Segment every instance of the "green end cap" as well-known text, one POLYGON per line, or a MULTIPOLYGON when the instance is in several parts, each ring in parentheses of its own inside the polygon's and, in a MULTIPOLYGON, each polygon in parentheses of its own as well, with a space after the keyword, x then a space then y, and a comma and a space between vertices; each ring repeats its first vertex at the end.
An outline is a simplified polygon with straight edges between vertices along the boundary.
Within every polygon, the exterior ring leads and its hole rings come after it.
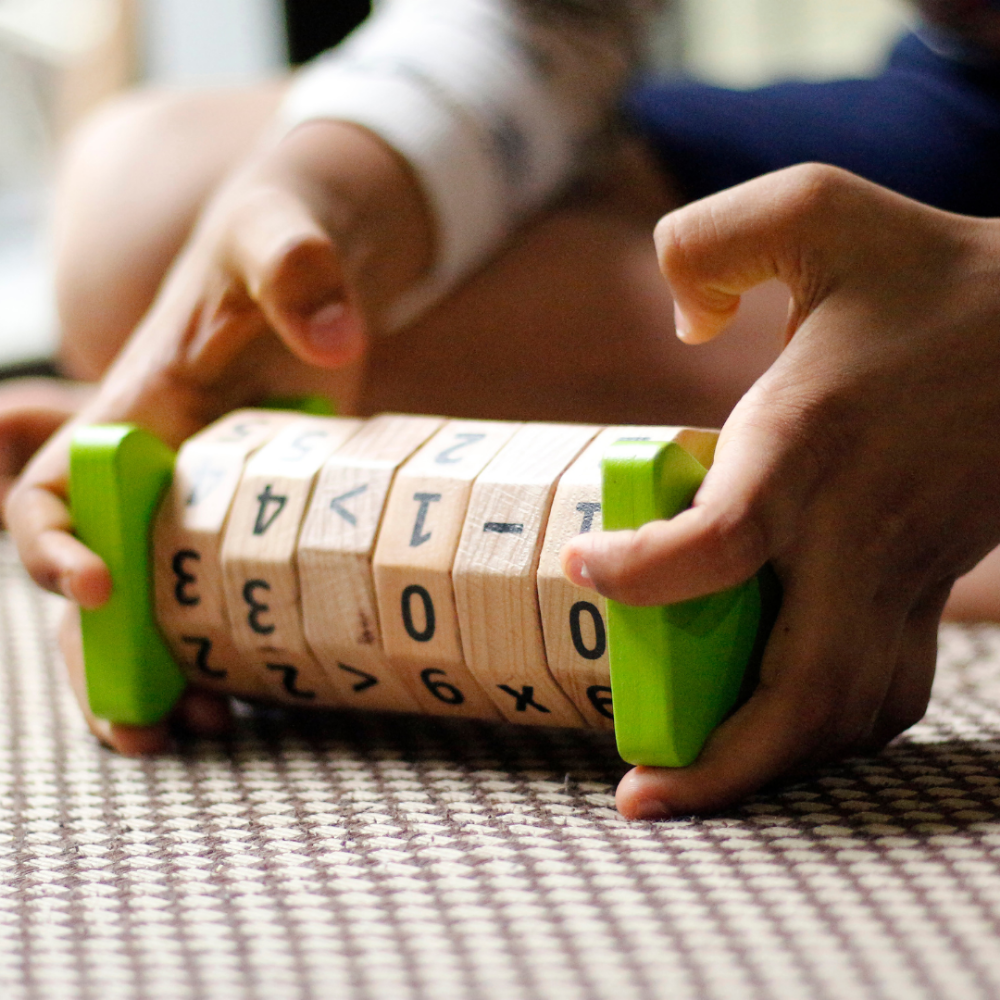
MULTIPOLYGON (((694 761, 711 732, 739 701, 744 675, 756 656, 762 615, 762 594, 757 576, 730 590, 674 605, 659 607, 631 607, 609 600, 607 626, 616 737, 619 753, 628 763, 679 768, 694 761)), ((621 440, 610 447, 603 460, 603 530, 635 529, 652 520, 671 518, 689 506, 707 470, 678 444, 621 440)))
POLYGON ((106 562, 114 582, 111 598, 101 609, 80 611, 88 697, 92 713, 111 722, 135 725, 151 725, 165 718, 187 684, 159 632, 154 619, 150 547, 152 522, 159 502, 172 477, 175 454, 154 436, 129 424, 82 427, 73 436, 70 458, 70 503, 77 537, 106 562))
POLYGON ((335 401, 322 395, 309 395, 305 396, 276 396, 268 398, 260 407, 264 409, 296 411, 306 415, 319 416, 335 416, 339 413, 335 401))

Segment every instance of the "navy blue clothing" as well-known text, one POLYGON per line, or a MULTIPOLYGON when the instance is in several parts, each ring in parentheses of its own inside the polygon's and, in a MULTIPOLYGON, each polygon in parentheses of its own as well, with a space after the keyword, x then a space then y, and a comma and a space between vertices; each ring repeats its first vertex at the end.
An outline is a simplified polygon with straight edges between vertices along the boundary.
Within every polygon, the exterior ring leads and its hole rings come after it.
POLYGON ((782 83, 748 91, 737 91, 685 81, 650 81, 631 92, 626 109, 691 199, 701 197, 773 170, 814 160, 836 165, 930 205, 969 215, 1000 216, 1000 67, 971 66, 935 52, 913 34, 898 43, 881 75, 873 79, 782 83))

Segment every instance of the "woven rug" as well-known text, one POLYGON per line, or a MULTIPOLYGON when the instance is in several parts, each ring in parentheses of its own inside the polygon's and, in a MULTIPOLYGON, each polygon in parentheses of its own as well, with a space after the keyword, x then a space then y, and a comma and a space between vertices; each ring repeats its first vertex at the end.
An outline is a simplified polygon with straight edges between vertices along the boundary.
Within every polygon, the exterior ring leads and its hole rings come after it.
POLYGON ((878 758, 850 760, 803 781, 774 788, 721 817, 627 824, 613 810, 613 789, 624 768, 604 735, 381 716, 246 714, 227 743, 191 741, 159 759, 124 759, 100 748, 84 730, 51 640, 60 605, 27 582, 6 540, 0 540, 0 997, 5 999, 347 1000, 720 998, 1000 998, 1000 629, 943 630, 938 684, 928 718, 878 758))

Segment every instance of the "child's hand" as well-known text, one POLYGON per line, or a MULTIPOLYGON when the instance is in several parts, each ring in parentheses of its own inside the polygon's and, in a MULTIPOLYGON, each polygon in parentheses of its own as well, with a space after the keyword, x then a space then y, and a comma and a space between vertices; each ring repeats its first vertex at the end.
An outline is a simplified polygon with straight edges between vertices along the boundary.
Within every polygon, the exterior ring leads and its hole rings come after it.
POLYGON ((784 586, 783 608, 768 645, 756 694, 712 736, 697 762, 682 770, 636 768, 618 787, 618 807, 629 818, 718 810, 779 777, 848 753, 873 751, 923 717, 934 676, 938 622, 952 583, 1000 541, 1000 224, 932 210, 831 167, 801 166, 761 178, 675 212, 662 220, 655 233, 661 264, 675 294, 681 338, 694 345, 717 336, 735 314, 741 292, 775 276, 793 292, 787 347, 740 403, 724 426, 715 460, 690 512, 634 531, 578 537, 563 552, 569 576, 623 602, 648 605, 681 601, 737 584, 770 559, 784 586))
MULTIPOLYGON (((127 421, 140 424, 174 447, 218 415, 281 390, 280 377, 289 368, 288 348, 305 363, 329 369, 346 367, 361 357, 368 339, 379 330, 382 316, 428 266, 432 236, 422 196, 404 164, 379 140, 355 126, 318 121, 299 128, 246 164, 220 188, 167 277, 156 301, 108 373, 94 398, 37 453, 7 498, 6 517, 25 566, 39 584, 91 609, 106 602, 112 584, 104 563, 74 538, 66 498, 69 439, 80 423, 127 421)), ((103 729, 99 734, 121 750, 138 745, 103 729)))

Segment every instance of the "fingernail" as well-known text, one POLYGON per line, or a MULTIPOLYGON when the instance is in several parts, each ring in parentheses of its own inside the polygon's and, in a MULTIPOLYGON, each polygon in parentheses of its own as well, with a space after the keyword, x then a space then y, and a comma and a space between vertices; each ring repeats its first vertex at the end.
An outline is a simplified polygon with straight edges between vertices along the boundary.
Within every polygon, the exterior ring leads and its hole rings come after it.
POLYGON ((690 324, 686 316, 681 310, 679 306, 675 302, 674 308, 675 331, 679 339, 685 339, 690 335, 691 329, 690 324))
POLYGON ((633 818, 640 820, 661 820, 670 819, 672 814, 666 803, 653 799, 644 799, 637 804, 635 809, 633 818))
POLYGON ((343 301, 334 301, 321 307, 309 317, 306 327, 306 337, 312 347, 324 355, 323 363, 338 364, 352 361, 362 354, 365 346, 365 336, 358 317, 343 301))
POLYGON ((587 566, 583 559, 578 555, 573 555, 567 561, 565 568, 566 576, 576 585, 589 588, 593 588, 593 583, 587 566))
POLYGON ((343 337, 343 322, 346 312, 345 303, 338 301, 334 301, 322 306, 308 318, 308 336, 316 345, 325 346, 333 342, 339 342, 343 337))

